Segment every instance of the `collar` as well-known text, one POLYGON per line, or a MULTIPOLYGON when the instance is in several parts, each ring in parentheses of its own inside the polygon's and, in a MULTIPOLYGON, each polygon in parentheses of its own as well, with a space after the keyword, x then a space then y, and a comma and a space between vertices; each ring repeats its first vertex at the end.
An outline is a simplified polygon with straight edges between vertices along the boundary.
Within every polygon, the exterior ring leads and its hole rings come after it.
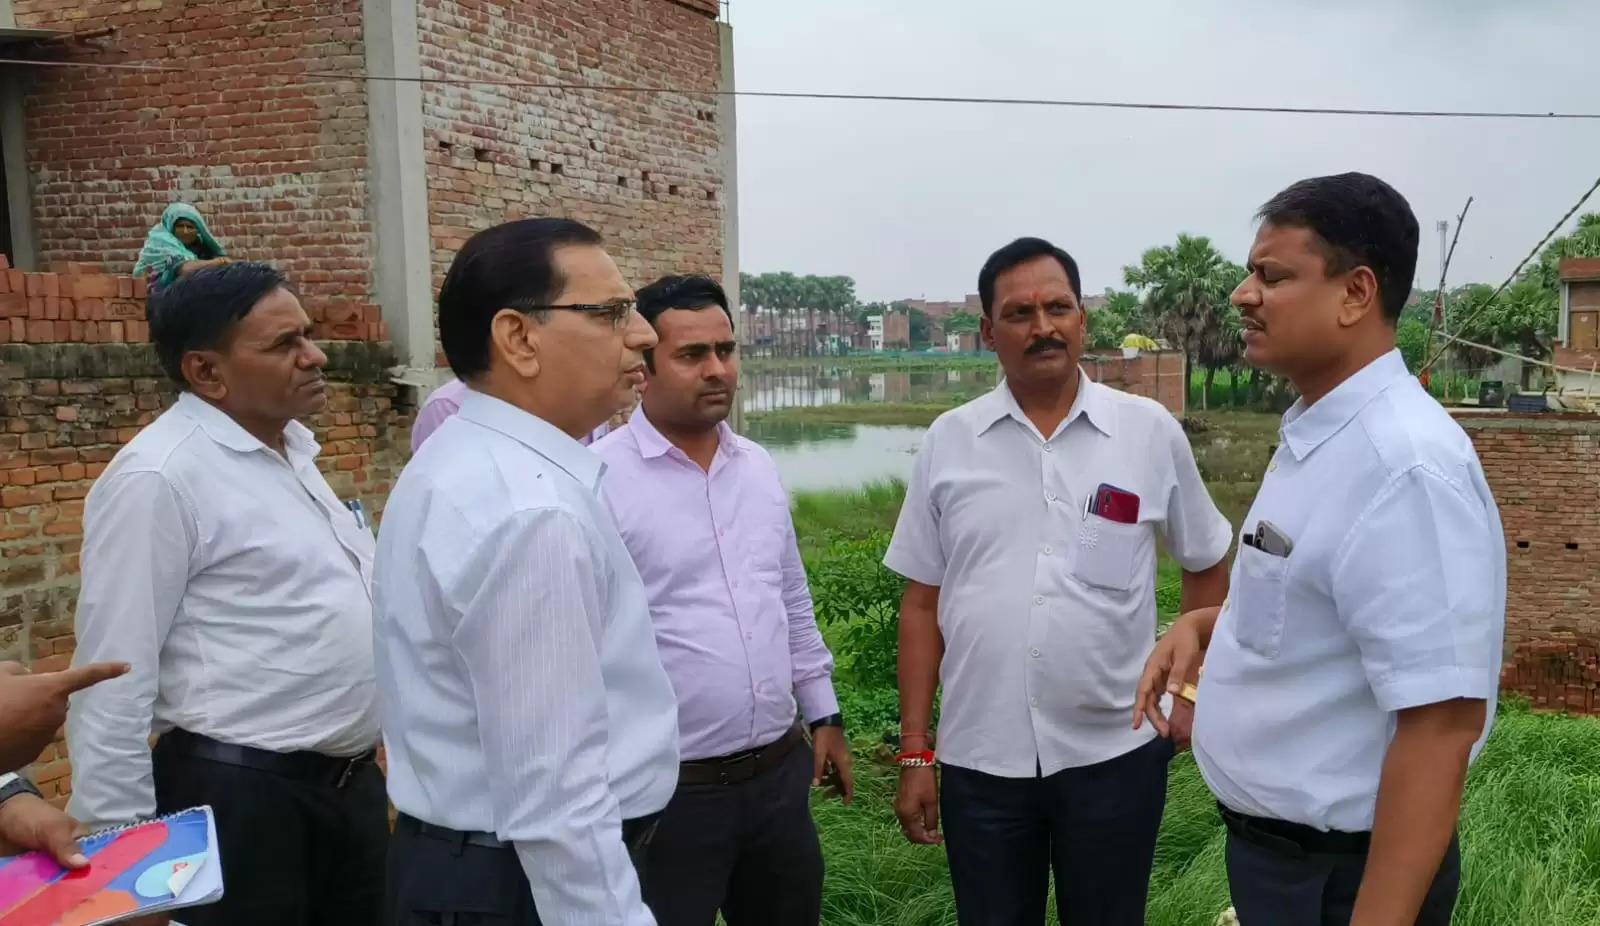
POLYGON ((1411 376, 1398 349, 1382 355, 1342 382, 1321 399, 1308 407, 1299 399, 1284 415, 1281 431, 1284 442, 1297 460, 1302 460, 1345 426, 1368 404, 1397 382, 1411 376))
POLYGON ((522 444, 563 470, 592 491, 597 488, 606 467, 601 459, 569 435, 542 419, 498 398, 469 388, 462 399, 458 413, 459 417, 500 433, 522 444))
MULTIPOLYGON (((641 402, 628 418, 627 429, 633 436, 642 458, 649 459, 660 457, 677 448, 651 423, 645 413, 641 402)), ((724 420, 717 425, 719 452, 726 454, 737 454, 742 452, 742 448, 730 426, 724 420)))
MULTIPOLYGON (((1084 417, 1098 430, 1109 437, 1113 435, 1114 414, 1105 392, 1107 388, 1091 380, 1080 368, 1078 392, 1072 407, 1056 431, 1057 435, 1080 416, 1084 417)), ((980 416, 978 433, 983 434, 1001 420, 1010 417, 1030 430, 1037 431, 1020 407, 1006 381, 1002 380, 994 389, 975 403, 980 416)), ((1053 438, 1054 433, 1045 439, 1053 438)))
MULTIPOLYGON (((236 452, 247 453, 258 451, 276 452, 246 430, 224 411, 211 403, 186 390, 179 394, 176 408, 196 422, 211 440, 236 452)), ((321 450, 309 428, 292 419, 284 428, 285 449, 293 463, 297 464, 315 458, 321 450)))

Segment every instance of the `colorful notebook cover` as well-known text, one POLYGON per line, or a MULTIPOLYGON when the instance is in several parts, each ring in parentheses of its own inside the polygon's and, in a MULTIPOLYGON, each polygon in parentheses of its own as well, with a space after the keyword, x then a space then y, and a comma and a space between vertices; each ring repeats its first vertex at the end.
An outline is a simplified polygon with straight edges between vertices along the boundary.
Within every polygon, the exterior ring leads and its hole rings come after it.
POLYGON ((70 872, 58 866, 47 853, 33 852, 0 860, 0 926, 99 926, 138 916, 215 902, 223 895, 222 869, 212 809, 204 806, 144 822, 94 833, 79 841, 90 863, 86 869, 70 872))

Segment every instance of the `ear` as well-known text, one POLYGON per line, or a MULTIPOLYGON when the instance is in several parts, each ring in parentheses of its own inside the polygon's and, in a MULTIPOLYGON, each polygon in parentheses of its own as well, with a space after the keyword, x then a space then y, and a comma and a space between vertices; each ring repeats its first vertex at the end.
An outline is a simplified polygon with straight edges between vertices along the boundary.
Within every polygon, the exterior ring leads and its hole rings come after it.
POLYGON ((496 354, 522 378, 532 378, 540 372, 540 345, 541 325, 528 315, 509 309, 503 309, 492 318, 490 328, 491 358, 496 354))
POLYGON ((980 316, 980 339, 984 347, 993 352, 995 351, 993 332, 993 324, 991 318, 986 314, 980 316))
POLYGON ((216 402, 224 401, 228 394, 228 388, 221 369, 221 356, 217 352, 208 350, 193 350, 186 353, 181 360, 181 370, 192 392, 201 397, 216 402))
POLYGON ((1339 310, 1337 321, 1343 327, 1351 327, 1370 315, 1382 313, 1381 299, 1377 280, 1372 270, 1365 266, 1359 266, 1346 274, 1344 298, 1339 310))

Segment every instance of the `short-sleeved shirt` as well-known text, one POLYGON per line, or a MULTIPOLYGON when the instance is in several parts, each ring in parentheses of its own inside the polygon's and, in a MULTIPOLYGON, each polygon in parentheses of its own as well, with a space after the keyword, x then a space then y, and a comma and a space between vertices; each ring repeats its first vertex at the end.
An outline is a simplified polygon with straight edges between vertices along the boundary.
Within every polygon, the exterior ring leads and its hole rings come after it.
POLYGON ((1198 572, 1223 560, 1233 532, 1205 490, 1186 437, 1175 417, 1154 401, 1104 387, 1081 375, 1078 398, 1062 423, 1047 438, 1026 418, 1006 384, 936 419, 921 445, 885 564, 910 580, 940 588, 938 619, 945 646, 940 671, 942 694, 937 751, 940 762, 1003 777, 1027 777, 1103 762, 1141 746, 1154 735, 1150 728, 1130 729, 1135 689, 1155 637, 1156 536, 1185 569, 1198 572), (1088 499, 1102 483, 1134 493, 1140 498, 1136 523, 1116 523, 1086 512, 1088 499))
POLYGON ((1461 698, 1489 701, 1483 734, 1471 753, 1475 757, 1491 724, 1501 664, 1506 588, 1506 553, 1499 514, 1469 437, 1408 372, 1398 351, 1376 360, 1309 407, 1298 404, 1285 415, 1281 439, 1242 531, 1250 535, 1263 521, 1291 544, 1287 557, 1242 544, 1234 566, 1231 593, 1213 634, 1198 695, 1193 745, 1202 773, 1217 798, 1238 812, 1333 830, 1363 832, 1372 828, 1382 765, 1399 710, 1461 698))

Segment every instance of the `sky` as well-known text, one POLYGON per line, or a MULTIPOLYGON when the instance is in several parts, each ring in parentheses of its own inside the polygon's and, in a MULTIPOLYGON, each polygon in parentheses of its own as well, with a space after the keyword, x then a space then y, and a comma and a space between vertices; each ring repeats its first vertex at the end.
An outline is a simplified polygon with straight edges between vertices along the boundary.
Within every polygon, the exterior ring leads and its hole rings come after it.
MULTIPOLYGON (((1358 170, 1381 176, 1409 199, 1422 227, 1418 283, 1431 289, 1439 274, 1437 220, 1453 219, 1474 196, 1450 270, 1450 284, 1501 281, 1600 173, 1600 120, 1481 120, 1156 112, 957 104, 743 99, 737 101, 739 247, 741 270, 850 275, 862 300, 957 299, 976 289, 977 270, 990 252, 1019 235, 1048 237, 1079 260, 1086 294, 1123 286, 1121 268, 1182 232, 1209 236, 1229 259, 1245 262, 1258 206, 1287 184, 1307 176, 1358 170)), ((740 90, 1095 99, 1142 102, 1359 108, 1600 112, 1600 0, 988 0, 731 0, 736 80, 740 90)), ((1599 193, 1584 211, 1600 211, 1599 193)))

